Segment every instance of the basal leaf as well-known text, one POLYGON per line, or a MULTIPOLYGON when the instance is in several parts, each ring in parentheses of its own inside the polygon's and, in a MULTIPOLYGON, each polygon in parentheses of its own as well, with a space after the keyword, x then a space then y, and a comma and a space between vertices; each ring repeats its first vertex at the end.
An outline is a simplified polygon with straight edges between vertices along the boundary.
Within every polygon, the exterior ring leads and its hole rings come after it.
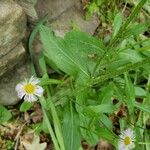
POLYGON ((121 13, 117 13, 114 19, 113 26, 113 32, 112 37, 114 38, 118 32, 122 24, 123 18, 122 19, 122 14, 121 13))
POLYGON ((116 107, 114 105, 110 104, 100 104, 102 105, 92 106, 87 106, 84 110, 85 112, 92 111, 95 113, 111 113, 115 111, 116 109, 116 107))
POLYGON ((4 106, 0 105, 0 123, 7 122, 12 116, 9 110, 7 110, 4 106))
POLYGON ((134 106, 142 111, 144 111, 144 112, 149 114, 150 116, 150 111, 149 106, 146 106, 140 103, 136 102, 135 101, 134 106))
POLYGON ((33 105, 33 103, 27 102, 23 102, 20 107, 20 111, 23 112, 25 112, 30 109, 33 105))
POLYGON ((112 101, 111 101, 113 94, 113 88, 112 84, 107 85, 105 88, 104 87, 100 94, 99 99, 99 100, 101 103, 102 104, 112 104, 112 101))
POLYGON ((129 111, 130 114, 133 113, 134 109, 135 95, 134 85, 133 85, 131 81, 127 75, 126 73, 125 76, 125 86, 126 98, 125 102, 126 101, 129 111))
POLYGON ((86 76, 90 76, 89 75, 86 68, 78 61, 78 56, 79 58, 80 54, 75 54, 73 50, 69 47, 68 46, 64 39, 59 37, 54 36, 51 31, 48 27, 44 26, 41 25, 40 30, 41 39, 44 46, 44 55, 51 61, 61 70, 70 75, 76 76, 80 71, 84 73, 86 76))
POLYGON ((71 103, 67 106, 69 107, 66 106, 66 110, 64 114, 63 124, 62 128, 63 130, 63 134, 65 146, 65 150, 78 150, 80 146, 80 127, 79 129, 80 124, 79 117, 77 113, 74 109, 71 103))

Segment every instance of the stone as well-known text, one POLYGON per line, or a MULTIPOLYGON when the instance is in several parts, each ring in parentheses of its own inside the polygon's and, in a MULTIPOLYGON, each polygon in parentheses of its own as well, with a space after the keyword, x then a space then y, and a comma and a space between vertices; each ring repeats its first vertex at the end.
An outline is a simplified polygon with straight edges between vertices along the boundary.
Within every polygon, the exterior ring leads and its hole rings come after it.
POLYGON ((13 67, 21 62, 25 56, 25 50, 23 46, 22 47, 22 43, 19 44, 12 50, 6 55, 0 58, 0 76, 2 76, 5 72, 9 72, 8 71, 13 69, 13 67))
POLYGON ((73 27, 74 26, 80 29, 81 31, 86 32, 92 35, 96 32, 95 31, 99 25, 100 22, 99 21, 98 17, 94 16, 89 19, 90 20, 85 20, 84 18, 84 14, 81 10, 77 9, 78 8, 74 6, 63 13, 57 18, 57 20, 52 22, 51 27, 55 31, 57 35, 64 36, 64 34, 72 29, 73 27))
POLYGON ((26 29, 26 17, 24 12, 21 6, 11 0, 0 0, 0 58, 5 55, 17 45, 22 39, 24 35, 24 33, 26 29))
POLYGON ((31 76, 31 70, 29 62, 16 68, 12 71, 8 73, 4 76, 0 78, 0 104, 5 105, 13 105, 17 104, 20 100, 19 98, 18 100, 17 94, 15 90, 16 85, 20 82, 21 82, 26 78, 30 78, 31 76))
POLYGON ((36 24, 37 23, 39 18, 38 17, 37 13, 35 9, 35 7, 34 7, 37 2, 37 0, 17 0, 17 2, 23 9, 27 16, 28 23, 31 24, 36 24))
POLYGON ((35 8, 39 17, 39 18, 43 18, 47 13, 48 15, 48 19, 50 22, 54 20, 65 11, 68 9, 69 9, 75 5, 75 1, 79 1, 77 0, 38 0, 37 5, 36 3, 35 8))

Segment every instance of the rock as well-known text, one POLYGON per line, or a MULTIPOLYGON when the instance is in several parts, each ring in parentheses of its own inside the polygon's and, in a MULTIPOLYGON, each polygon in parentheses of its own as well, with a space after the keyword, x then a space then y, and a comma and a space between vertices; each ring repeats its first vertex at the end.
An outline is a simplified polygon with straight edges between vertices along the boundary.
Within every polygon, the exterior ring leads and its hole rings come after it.
POLYGON ((25 50, 23 46, 22 47, 22 43, 21 43, 18 45, 6 55, 0 58, 0 76, 2 76, 5 72, 9 72, 8 71, 13 69, 13 67, 21 62, 25 56, 25 50))
POLYGON ((39 18, 38 17, 37 13, 34 7, 37 2, 37 0, 18 0, 17 3, 22 7, 26 14, 28 19, 28 22, 32 24, 36 24, 37 23, 39 18))
POLYGON ((0 58, 5 55, 19 43, 22 39, 24 35, 24 33, 26 29, 26 19, 25 14, 23 11, 23 10, 20 5, 17 4, 11 0, 0 0, 0 58))
POLYGON ((20 82, 21 82, 26 78, 30 78, 31 76, 31 71, 29 63, 23 65, 19 67, 18 67, 14 70, 9 73, 8 72, 5 76, 1 77, 0 82, 0 104, 5 105, 14 105, 19 102, 20 99, 17 98, 17 94, 15 90, 15 86, 20 82))
POLYGON ((92 35, 93 35, 99 24, 100 23, 98 18, 95 16, 94 15, 91 19, 87 20, 84 19, 84 15, 83 12, 75 7, 73 7, 69 9, 60 16, 58 17, 56 21, 53 21, 51 25, 52 27, 52 29, 54 29, 57 35, 63 36, 63 35, 74 27, 74 26, 78 28, 82 31, 86 32, 92 35))
POLYGON ((57 19, 58 16, 62 14, 62 13, 68 9, 69 9, 74 6, 76 1, 79 1, 77 0, 38 0, 37 5, 36 3, 35 8, 39 17, 40 18, 44 17, 47 13, 48 15, 48 19, 51 23, 51 21, 57 19))

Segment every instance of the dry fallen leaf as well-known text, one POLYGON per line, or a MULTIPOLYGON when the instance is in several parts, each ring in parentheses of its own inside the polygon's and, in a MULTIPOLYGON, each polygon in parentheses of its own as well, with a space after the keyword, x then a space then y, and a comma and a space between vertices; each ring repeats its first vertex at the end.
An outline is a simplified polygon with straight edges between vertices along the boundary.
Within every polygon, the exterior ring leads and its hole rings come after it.
POLYGON ((47 145, 47 143, 39 143, 40 141, 40 139, 38 135, 34 135, 34 137, 32 141, 31 143, 31 141, 23 140, 22 143, 25 148, 25 150, 45 150, 47 145))

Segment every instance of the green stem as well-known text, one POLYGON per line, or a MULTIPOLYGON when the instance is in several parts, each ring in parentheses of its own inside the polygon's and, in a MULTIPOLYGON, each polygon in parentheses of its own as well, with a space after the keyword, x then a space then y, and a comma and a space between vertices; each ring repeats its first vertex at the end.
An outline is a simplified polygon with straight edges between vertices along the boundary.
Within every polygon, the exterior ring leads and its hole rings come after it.
POLYGON ((134 9, 130 15, 127 19, 123 26, 120 28, 116 36, 110 40, 110 41, 105 52, 102 57, 99 58, 94 68, 93 73, 93 77, 94 75, 97 70, 97 69, 100 65, 102 61, 103 60, 109 56, 108 54, 110 50, 111 52, 113 46, 114 47, 117 43, 118 45, 118 41, 124 36, 122 36, 124 32, 130 23, 137 15, 140 11, 143 6, 147 0, 141 0, 138 4, 134 9))
POLYGON ((55 148, 57 150, 61 150, 59 147, 58 142, 57 144, 57 140, 54 133, 51 125, 45 110, 44 107, 44 101, 45 101, 44 97, 40 97, 40 101, 42 108, 43 113, 45 118, 46 124, 48 128, 50 134, 55 148))
POLYGON ((148 58, 147 58, 142 61, 132 64, 130 64, 123 68, 118 70, 112 71, 98 77, 93 80, 93 85, 96 84, 98 84, 99 83, 115 77, 116 76, 123 74, 123 73, 128 71, 134 69, 141 67, 146 64, 150 63, 150 59, 148 58))
POLYGON ((147 0, 141 0, 138 4, 133 10, 129 17, 127 19, 123 26, 122 26, 115 37, 116 38, 113 38, 110 42, 108 46, 108 48, 110 48, 115 44, 116 44, 118 40, 120 37, 121 36, 122 36, 124 32, 130 23, 132 20, 133 22, 133 18, 134 20, 138 14, 143 6, 147 0))
POLYGON ((64 142, 62 133, 61 128, 60 122, 58 116, 54 105, 52 101, 50 93, 48 88, 47 86, 47 90, 48 98, 49 102, 48 102, 50 106, 53 119, 55 131, 58 142, 60 146, 60 148, 61 150, 65 150, 64 142))

